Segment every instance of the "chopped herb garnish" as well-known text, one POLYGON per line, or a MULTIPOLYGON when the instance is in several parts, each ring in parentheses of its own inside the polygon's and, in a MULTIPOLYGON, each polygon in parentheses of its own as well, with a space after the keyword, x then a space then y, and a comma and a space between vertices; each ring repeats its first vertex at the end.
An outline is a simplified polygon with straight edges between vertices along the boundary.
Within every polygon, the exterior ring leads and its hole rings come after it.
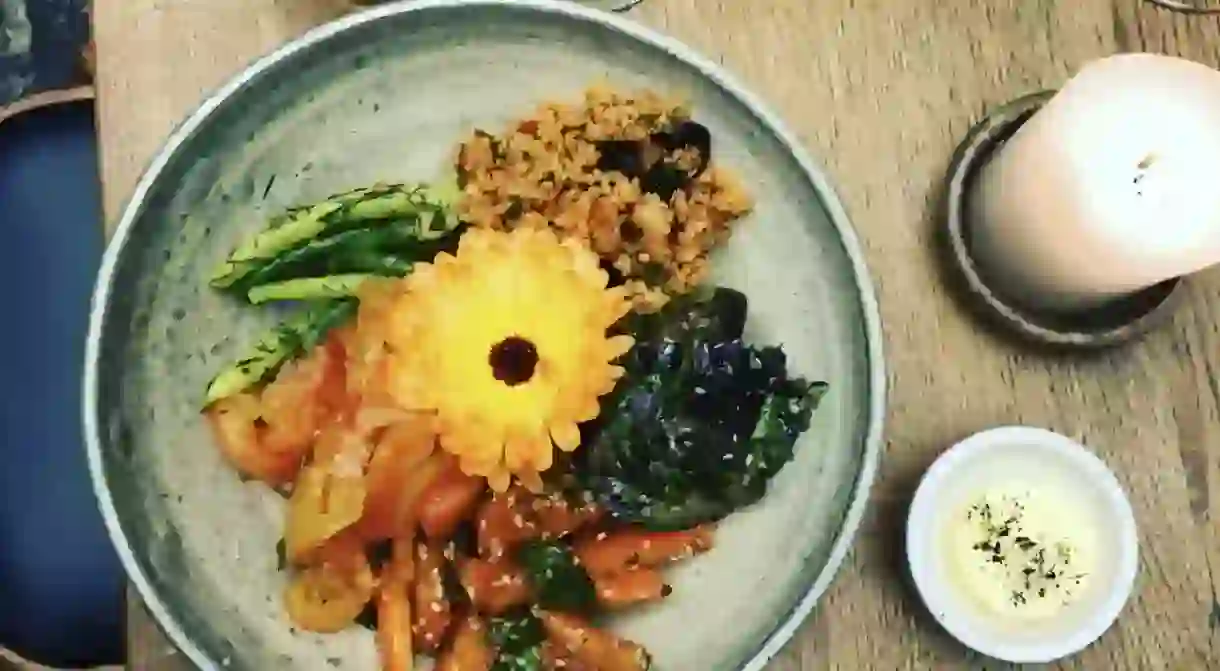
POLYGON ((1026 527, 1026 506, 1016 497, 1004 496, 998 501, 982 501, 967 507, 965 518, 977 535, 971 545, 972 552, 979 552, 978 561, 985 570, 1004 574, 1005 587, 1010 594, 1009 601, 1013 607, 1025 606, 1031 593, 1043 599, 1056 592, 1066 597, 1071 596, 1068 583, 1079 585, 1084 573, 1067 576, 1062 568, 1070 564, 1075 549, 1066 542, 1047 542, 1035 538, 1026 527))

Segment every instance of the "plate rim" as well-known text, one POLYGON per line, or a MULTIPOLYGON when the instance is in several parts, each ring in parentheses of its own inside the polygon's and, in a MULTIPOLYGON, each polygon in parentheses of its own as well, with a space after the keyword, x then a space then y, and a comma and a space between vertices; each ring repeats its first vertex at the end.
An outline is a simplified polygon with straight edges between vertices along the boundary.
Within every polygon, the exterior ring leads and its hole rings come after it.
POLYGON ((868 360, 868 418, 860 469, 852 489, 851 499, 822 570, 740 669, 744 671, 760 671, 792 639, 840 571, 861 524, 880 463, 887 396, 887 382, 879 305, 859 238, 837 193, 819 163, 815 162, 785 123, 731 74, 679 40, 612 13, 561 0, 403 0, 360 10, 316 27, 261 56, 211 92, 171 132, 142 173, 125 204, 102 259, 91 300, 83 382, 82 410, 88 466, 93 489, 110 537, 128 577, 156 623, 174 645, 199 669, 218 671, 223 666, 201 649, 171 612, 136 558, 123 523, 119 519, 103 463, 98 399, 100 347, 116 268, 134 227, 146 207, 150 193, 173 156, 234 96, 267 71, 345 32, 391 17, 471 6, 505 6, 558 15, 614 31, 673 56, 746 106, 783 144, 817 192, 849 261, 861 309, 868 360))

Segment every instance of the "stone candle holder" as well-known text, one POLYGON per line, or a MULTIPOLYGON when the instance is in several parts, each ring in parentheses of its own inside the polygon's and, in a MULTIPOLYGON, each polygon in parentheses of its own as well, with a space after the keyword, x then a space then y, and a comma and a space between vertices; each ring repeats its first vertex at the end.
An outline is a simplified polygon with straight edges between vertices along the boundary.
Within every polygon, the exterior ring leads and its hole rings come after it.
POLYGON ((967 301, 975 311, 1006 331, 1036 344, 1065 349, 1097 349, 1115 346, 1135 339, 1168 319, 1182 298, 1183 281, 1174 278, 1093 309, 1070 313, 1045 311, 1027 307, 1005 295, 972 253, 969 202, 978 172, 1017 130, 1054 96, 1054 90, 1027 95, 996 109, 973 128, 956 151, 947 175, 947 194, 943 215, 940 219, 942 237, 947 247, 948 264, 953 275, 961 281, 967 301))

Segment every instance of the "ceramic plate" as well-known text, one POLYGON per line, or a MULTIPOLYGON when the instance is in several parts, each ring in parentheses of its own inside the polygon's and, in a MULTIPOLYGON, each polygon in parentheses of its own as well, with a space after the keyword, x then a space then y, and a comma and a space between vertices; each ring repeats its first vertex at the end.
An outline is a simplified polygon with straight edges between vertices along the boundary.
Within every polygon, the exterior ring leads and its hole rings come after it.
POLYGON ((878 460, 884 380, 877 309, 855 236, 822 173, 758 101, 689 49, 612 15, 567 2, 437 0, 380 6, 320 28, 263 59, 215 94, 177 130, 138 185, 105 260, 95 298, 87 360, 85 418, 95 484, 113 536, 137 587, 171 637, 199 667, 251 670, 377 668, 372 635, 358 628, 338 635, 316 636, 292 630, 281 609, 275 545, 281 534, 283 501, 260 484, 243 484, 223 463, 198 412, 204 386, 219 367, 240 355, 275 316, 239 308, 204 288, 208 270, 276 211, 379 180, 430 180, 442 175, 460 138, 477 124, 498 127, 547 99, 577 99, 594 80, 685 94, 716 140, 716 160, 743 175, 759 204, 715 260, 716 279, 752 298, 747 336, 760 343, 784 343, 795 373, 831 382, 831 392, 764 503, 723 523, 716 550, 673 573, 675 595, 662 606, 619 621, 617 628, 651 648, 662 671, 711 671, 761 667, 787 641, 828 585, 857 527, 878 460))

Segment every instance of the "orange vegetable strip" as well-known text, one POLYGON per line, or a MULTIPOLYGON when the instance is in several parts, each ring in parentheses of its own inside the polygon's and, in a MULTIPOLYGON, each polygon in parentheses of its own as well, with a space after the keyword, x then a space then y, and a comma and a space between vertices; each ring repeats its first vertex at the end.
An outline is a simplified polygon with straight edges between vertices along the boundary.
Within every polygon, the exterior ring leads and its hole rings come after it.
POLYGON ((461 471, 455 460, 450 460, 440 476, 436 478, 424 492, 418 508, 418 516, 419 522, 430 541, 438 542, 448 540, 454 533, 462 522, 473 515, 487 486, 484 478, 467 475, 461 471))
POLYGON ((452 643, 441 656, 436 668, 437 671, 489 671, 494 661, 494 655, 486 636, 486 627, 478 617, 472 615, 465 618, 458 625, 452 643))
POLYGON ((658 571, 647 568, 637 568, 613 575, 600 576, 595 579, 595 587, 599 603, 609 609, 622 609, 633 605, 661 600, 668 596, 672 591, 658 571))
POLYGON ((495 559, 505 555, 522 542, 539 537, 540 533, 532 506, 535 497, 522 487, 512 487, 505 493, 497 494, 481 506, 478 513, 477 531, 479 554, 483 558, 495 559))
POLYGON ((674 532, 653 532, 637 530, 628 530, 599 534, 583 539, 575 545, 575 551, 583 566, 593 575, 615 574, 636 567, 655 567, 708 551, 714 545, 714 533, 712 527, 700 527, 690 530, 674 532))
POLYGON ((438 544, 416 543, 415 583, 415 615, 413 627, 416 648, 425 652, 434 653, 439 650, 454 619, 451 605, 446 597, 443 572, 445 563, 442 547, 438 544))
POLYGON ((383 568, 377 600, 377 643, 383 671, 412 671, 414 659, 412 635, 412 617, 410 595, 414 573, 414 551, 412 538, 398 538, 393 541, 390 563, 383 568))
POLYGON ((446 460, 435 450, 435 437, 430 424, 424 425, 418 421, 394 424, 388 428, 377 445, 365 476, 368 489, 368 496, 360 526, 367 539, 374 540, 399 536, 413 529, 418 505, 426 490, 446 466, 446 460))
POLYGON ((467 560, 461 567, 460 572, 461 583, 471 601, 479 612, 489 615, 499 615, 515 607, 528 603, 530 598, 530 586, 522 569, 514 563, 504 558, 490 560, 478 559, 467 560))
POLYGON ((548 638, 562 649, 569 651, 575 660, 600 671, 646 671, 650 665, 650 658, 645 649, 637 644, 616 637, 608 632, 596 628, 583 619, 569 615, 543 611, 539 615, 548 638))
POLYGON ((574 504, 560 494, 535 498, 531 504, 541 538, 548 540, 560 538, 574 533, 583 527, 596 523, 605 517, 605 510, 594 503, 574 504))

